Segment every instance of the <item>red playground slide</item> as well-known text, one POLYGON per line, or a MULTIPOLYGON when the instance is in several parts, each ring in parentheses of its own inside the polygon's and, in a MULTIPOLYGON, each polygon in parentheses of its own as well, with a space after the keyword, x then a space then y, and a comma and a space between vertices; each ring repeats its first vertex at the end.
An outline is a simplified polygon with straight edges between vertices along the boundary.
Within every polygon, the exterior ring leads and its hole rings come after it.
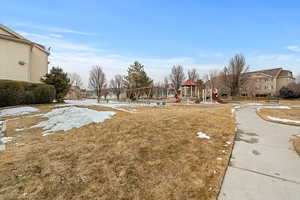
POLYGON ((213 93, 212 95, 212 99, 217 102, 221 104, 225 104, 228 102, 225 102, 219 98, 217 93, 213 93))
POLYGON ((175 96, 176 100, 175 103, 180 103, 181 102, 180 95, 180 91, 178 91, 175 96))

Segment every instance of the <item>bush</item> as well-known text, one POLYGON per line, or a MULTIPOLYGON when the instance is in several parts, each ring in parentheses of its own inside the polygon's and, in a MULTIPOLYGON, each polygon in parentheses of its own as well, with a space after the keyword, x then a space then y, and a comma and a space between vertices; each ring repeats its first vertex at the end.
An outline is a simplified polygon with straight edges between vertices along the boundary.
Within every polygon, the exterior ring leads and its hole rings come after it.
POLYGON ((34 83, 17 81, 5 80, 0 80, 0 107, 6 106, 10 106, 22 104, 30 104, 49 103, 53 102, 53 101, 55 97, 55 89, 53 86, 39 83, 34 83))
POLYGON ((67 73, 63 72, 63 71, 61 68, 57 67, 53 67, 50 71, 50 73, 47 73, 45 76, 41 78, 41 81, 47 84, 52 85, 55 87, 56 93, 55 100, 56 98, 57 102, 63 102, 65 97, 71 86, 70 81, 70 80, 68 77, 67 73))
POLYGON ((300 98, 300 83, 292 83, 290 84, 286 87, 281 88, 279 92, 280 96, 280 97, 285 98, 300 98))

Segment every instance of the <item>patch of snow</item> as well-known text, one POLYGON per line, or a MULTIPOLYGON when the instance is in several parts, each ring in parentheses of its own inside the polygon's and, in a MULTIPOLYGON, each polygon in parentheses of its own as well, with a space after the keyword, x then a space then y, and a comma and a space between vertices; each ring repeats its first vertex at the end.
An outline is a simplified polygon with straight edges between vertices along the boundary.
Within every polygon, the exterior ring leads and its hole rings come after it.
POLYGON ((233 143, 229 141, 227 141, 227 142, 225 143, 229 145, 233 143))
POLYGON ((65 107, 54 109, 51 111, 47 113, 42 115, 42 117, 46 117, 50 119, 40 122, 40 123, 31 127, 32 128, 41 127, 45 130, 43 133, 44 136, 51 134, 54 132, 59 131, 66 131, 70 130, 74 128, 79 128, 85 125, 92 123, 99 123, 111 118, 115 113, 116 112, 104 111, 98 111, 86 108, 80 108, 72 106, 70 107, 65 107))
POLYGON ((101 103, 103 102, 98 103, 96 99, 88 99, 86 100, 66 100, 64 104, 60 104, 56 105, 56 107, 60 107, 75 106, 97 106, 106 107, 121 111, 125 112, 134 113, 137 111, 133 110, 127 110, 120 107, 150 107, 157 106, 156 103, 148 103, 150 104, 144 103, 137 103, 119 102, 115 102, 111 101, 108 103, 101 103))
POLYGON ((18 128, 14 130, 17 132, 22 131, 26 129, 27 128, 22 128, 18 129, 18 128))
POLYGON ((206 139, 210 139, 210 136, 206 135, 205 133, 199 132, 198 131, 197 135, 199 138, 206 139))
POLYGON ((260 106, 264 104, 259 103, 249 103, 246 105, 253 106, 260 106))
POLYGON ((1 139, 0 137, 1 142, 5 144, 6 143, 11 142, 13 138, 11 137, 2 137, 1 139))
POLYGON ((217 160, 224 160, 220 157, 218 157, 217 160))
POLYGON ((236 106, 235 107, 231 109, 231 113, 234 114, 236 110, 242 108, 239 106, 240 105, 236 106))
POLYGON ((292 109, 288 106, 261 106, 257 108, 257 111, 260 111, 260 109, 266 109, 264 108, 271 109, 292 109))
POLYGON ((32 107, 18 107, 14 108, 11 108, 0 110, 0 117, 2 117, 14 115, 23 115, 28 114, 30 113, 39 111, 39 109, 32 107))
POLYGON ((26 144, 22 143, 16 143, 16 146, 24 146, 26 144))
POLYGON ((269 116, 268 115, 268 119, 272 120, 273 121, 284 122, 291 123, 300 124, 300 121, 294 120, 285 119, 277 118, 269 116))

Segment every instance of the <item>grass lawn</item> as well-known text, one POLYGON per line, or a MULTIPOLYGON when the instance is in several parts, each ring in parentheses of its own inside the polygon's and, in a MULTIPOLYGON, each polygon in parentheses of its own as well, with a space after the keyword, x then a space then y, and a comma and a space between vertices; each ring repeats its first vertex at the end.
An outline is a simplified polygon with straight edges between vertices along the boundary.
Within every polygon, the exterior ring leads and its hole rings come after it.
MULTIPOLYGON (((49 136, 41 136, 42 128, 27 129, 20 131, 16 131, 17 128, 29 127, 45 119, 31 115, 24 116, 18 119, 7 121, 7 136, 13 137, 14 141, 7 144, 7 150, 0 152, 0 199, 10 200, 21 199, 41 200, 66 199, 180 199, 193 199, 202 200, 215 199, 219 191, 232 149, 232 144, 229 145, 225 142, 232 142, 234 138, 235 121, 230 112, 231 106, 168 106, 164 107, 136 107, 136 113, 130 113, 119 111, 110 120, 95 124, 91 124, 65 132, 61 131, 49 136), (202 139, 195 135, 200 131, 209 135, 211 139, 202 139)), ((97 110, 112 110, 114 109, 94 106, 88 107, 97 110)), ((42 112, 50 111, 50 106, 38 106, 42 112)))
POLYGON ((283 109, 265 108, 261 109, 257 112, 259 116, 268 121, 285 124, 290 125, 300 126, 300 124, 289 122, 274 121, 274 120, 267 118, 269 117, 273 117, 275 118, 293 120, 300 121, 300 107, 291 107, 291 109, 283 109))
POLYGON ((300 137, 296 137, 293 142, 294 142, 294 146, 296 150, 300 157, 300 137))

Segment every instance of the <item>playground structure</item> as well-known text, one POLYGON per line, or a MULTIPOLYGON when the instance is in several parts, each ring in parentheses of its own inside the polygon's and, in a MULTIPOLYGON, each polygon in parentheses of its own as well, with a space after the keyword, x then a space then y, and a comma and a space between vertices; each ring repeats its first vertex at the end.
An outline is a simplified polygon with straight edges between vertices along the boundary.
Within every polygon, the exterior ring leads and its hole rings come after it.
POLYGON ((210 103, 216 102, 222 104, 226 104, 226 102, 225 102, 219 98, 218 94, 218 90, 216 89, 203 89, 202 94, 203 103, 207 103, 208 102, 207 99, 209 98, 210 103))
POLYGON ((216 102, 222 104, 226 103, 219 98, 217 89, 203 89, 203 86, 200 86, 194 83, 190 80, 186 80, 181 86, 180 89, 176 91, 175 88, 171 87, 155 86, 136 88, 126 88, 122 89, 123 99, 133 101, 137 101, 145 103, 150 103, 150 101, 161 101, 162 104, 165 104, 166 102, 181 103, 183 102, 188 103, 212 103, 216 102), (170 100, 175 97, 175 100, 170 100))

